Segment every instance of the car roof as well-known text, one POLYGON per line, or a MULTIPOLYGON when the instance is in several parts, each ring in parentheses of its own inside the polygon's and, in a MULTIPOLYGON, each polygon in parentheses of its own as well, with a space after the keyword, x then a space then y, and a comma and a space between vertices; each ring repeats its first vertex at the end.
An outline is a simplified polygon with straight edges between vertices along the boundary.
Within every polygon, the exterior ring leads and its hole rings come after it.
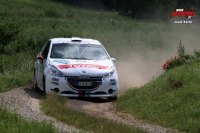
POLYGON ((76 43, 85 44, 91 44, 102 45, 99 41, 94 39, 86 38, 73 37, 71 38, 53 38, 49 39, 53 42, 51 43, 73 43, 78 44, 76 43))

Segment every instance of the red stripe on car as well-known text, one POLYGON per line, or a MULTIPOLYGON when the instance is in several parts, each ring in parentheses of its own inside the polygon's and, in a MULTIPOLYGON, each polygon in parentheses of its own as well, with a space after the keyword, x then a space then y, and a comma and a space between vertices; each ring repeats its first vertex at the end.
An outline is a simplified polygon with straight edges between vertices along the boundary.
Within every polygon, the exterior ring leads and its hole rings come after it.
POLYGON ((58 65, 58 66, 60 69, 73 68, 88 68, 101 69, 106 69, 109 67, 107 66, 98 65, 90 64, 66 64, 62 65, 58 65))

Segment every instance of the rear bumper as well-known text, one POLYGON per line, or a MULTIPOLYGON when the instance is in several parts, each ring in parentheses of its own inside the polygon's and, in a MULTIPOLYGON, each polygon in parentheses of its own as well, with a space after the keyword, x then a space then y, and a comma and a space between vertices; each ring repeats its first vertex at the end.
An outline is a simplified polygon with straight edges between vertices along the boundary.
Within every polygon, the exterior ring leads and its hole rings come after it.
POLYGON ((59 95, 69 97, 115 97, 118 95, 119 91, 119 83, 118 76, 115 76, 107 78, 103 78, 101 84, 96 88, 94 90, 88 89, 84 87, 84 89, 76 89, 70 86, 66 77, 59 77, 53 76, 49 74, 47 74, 46 77, 46 93, 56 92, 59 95))

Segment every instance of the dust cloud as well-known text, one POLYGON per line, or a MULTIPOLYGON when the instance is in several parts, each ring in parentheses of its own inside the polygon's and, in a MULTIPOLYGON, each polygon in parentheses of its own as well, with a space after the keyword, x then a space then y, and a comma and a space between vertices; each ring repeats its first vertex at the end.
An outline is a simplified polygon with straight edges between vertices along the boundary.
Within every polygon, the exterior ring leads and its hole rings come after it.
MULTIPOLYGON (((160 57, 160 59, 152 58, 149 57, 148 59, 144 57, 138 53, 133 54, 135 55, 130 55, 128 61, 117 60, 115 63, 115 65, 117 69, 119 77, 120 85, 120 95, 127 91, 127 90, 132 89, 136 87, 139 87, 145 84, 150 81, 155 77, 162 73, 162 65, 163 61, 160 57)), ((154 53, 151 53, 151 57, 154 57, 154 53)))
POLYGON ((151 50, 144 47, 141 47, 142 51, 132 51, 129 53, 124 53, 125 56, 126 54, 126 60, 121 59, 118 57, 116 57, 117 61, 116 59, 115 65, 117 69, 119 77, 120 85, 120 95, 127 91, 127 90, 136 88, 141 86, 147 83, 158 76, 163 73, 162 66, 165 61, 173 57, 177 54, 177 48, 180 41, 180 39, 182 43, 185 47, 186 53, 193 54, 191 53, 195 50, 193 49, 200 50, 200 26, 196 24, 197 25, 190 25, 192 26, 184 25, 171 25, 170 29, 166 32, 164 30, 162 36, 161 34, 162 40, 163 42, 161 47, 154 50, 152 48, 151 50))

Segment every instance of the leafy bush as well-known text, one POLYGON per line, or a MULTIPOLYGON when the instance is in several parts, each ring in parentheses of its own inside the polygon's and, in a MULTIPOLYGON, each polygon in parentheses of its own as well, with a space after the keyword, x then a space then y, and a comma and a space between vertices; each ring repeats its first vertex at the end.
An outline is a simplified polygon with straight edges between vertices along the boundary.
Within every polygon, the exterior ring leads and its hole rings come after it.
POLYGON ((16 39, 18 34, 19 34, 22 29, 22 25, 18 22, 16 21, 12 21, 4 20, 0 25, 0 52, 3 53, 5 52, 4 49, 6 45, 7 45, 12 41, 16 39))
POLYGON ((183 61, 181 57, 176 55, 175 54, 174 58, 172 58, 168 60, 166 60, 168 61, 164 63, 162 67, 163 67, 164 70, 172 69, 173 67, 182 65, 183 63, 183 61))
POLYGON ((174 58, 169 59, 164 63, 162 67, 164 71, 165 70, 168 70, 174 68, 175 66, 179 66, 190 61, 200 61, 200 51, 194 50, 194 55, 186 54, 185 53, 185 49, 184 45, 182 45, 181 39, 178 47, 177 46, 178 51, 178 55, 175 55, 174 58))
POLYGON ((194 50, 194 60, 198 62, 200 62, 200 51, 194 50))

